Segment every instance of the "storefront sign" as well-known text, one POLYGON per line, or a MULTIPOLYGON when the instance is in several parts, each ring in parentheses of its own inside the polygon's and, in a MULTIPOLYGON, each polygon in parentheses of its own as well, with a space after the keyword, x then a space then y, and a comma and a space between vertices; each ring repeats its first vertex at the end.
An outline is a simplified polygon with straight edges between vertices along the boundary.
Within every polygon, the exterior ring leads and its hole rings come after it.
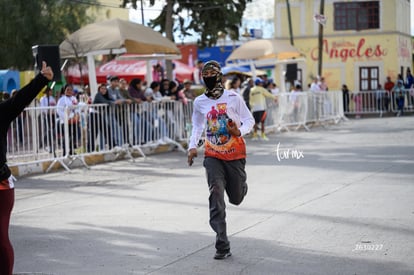
MULTIPOLYGON (((382 57, 387 55, 387 49, 383 49, 379 44, 375 45, 374 47, 366 45, 366 40, 362 37, 357 44, 347 41, 336 42, 334 41, 329 44, 328 40, 324 40, 323 45, 323 50, 327 55, 329 59, 341 59, 342 62, 346 62, 350 58, 354 58, 358 59, 365 58, 370 59, 372 58, 381 59, 382 57)), ((318 61, 318 46, 311 50, 311 57, 314 61, 318 61)))

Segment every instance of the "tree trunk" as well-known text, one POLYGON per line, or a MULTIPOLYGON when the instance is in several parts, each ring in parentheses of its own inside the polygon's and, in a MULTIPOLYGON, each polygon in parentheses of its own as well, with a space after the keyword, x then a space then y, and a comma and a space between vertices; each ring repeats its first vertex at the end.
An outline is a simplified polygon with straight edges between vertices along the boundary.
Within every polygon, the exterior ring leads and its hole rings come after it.
MULTIPOLYGON (((174 42, 173 33, 173 17, 172 19, 173 10, 174 0, 167 0, 167 6, 165 27, 166 37, 170 40, 174 42)), ((175 80, 173 79, 172 66, 172 61, 170 60, 166 60, 166 66, 167 78, 170 80, 175 80)))

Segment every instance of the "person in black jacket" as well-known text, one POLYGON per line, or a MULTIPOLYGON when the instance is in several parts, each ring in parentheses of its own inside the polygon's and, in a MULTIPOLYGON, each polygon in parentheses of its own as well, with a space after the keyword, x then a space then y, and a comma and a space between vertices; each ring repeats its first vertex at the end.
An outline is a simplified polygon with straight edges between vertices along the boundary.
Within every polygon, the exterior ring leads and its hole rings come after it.
POLYGON ((40 72, 32 81, 17 92, 14 96, 7 100, 0 103, 0 188, 0 274, 5 275, 11 275, 13 270, 14 260, 14 255, 13 248, 9 239, 9 228, 11 212, 14 204, 14 179, 8 166, 6 157, 7 147, 7 133, 12 121, 17 118, 24 109, 53 78, 53 71, 44 61, 40 72))

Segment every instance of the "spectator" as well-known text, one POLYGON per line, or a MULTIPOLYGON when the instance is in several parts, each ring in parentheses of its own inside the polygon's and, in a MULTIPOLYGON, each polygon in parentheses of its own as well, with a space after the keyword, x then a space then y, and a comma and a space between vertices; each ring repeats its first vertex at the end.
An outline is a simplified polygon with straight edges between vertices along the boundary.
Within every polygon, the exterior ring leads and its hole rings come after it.
POLYGON ((142 88, 142 80, 138 78, 135 78, 131 80, 128 90, 129 95, 134 99, 135 103, 141 103, 147 101, 151 101, 151 98, 145 96, 145 93, 142 88))
POLYGON ((345 113, 348 113, 349 111, 349 92, 350 92, 346 84, 343 84, 342 87, 343 106, 343 109, 345 113))
POLYGON ((149 112, 149 104, 152 100, 151 96, 146 96, 144 91, 142 89, 142 83, 141 79, 135 78, 131 80, 131 81, 128 89, 129 93, 134 99, 138 105, 136 105, 137 109, 133 112, 134 114, 133 123, 135 127, 134 132, 134 144, 144 144, 152 139, 152 122, 151 112, 149 112))
POLYGON ((405 87, 406 89, 410 89, 413 86, 414 82, 414 78, 412 74, 411 73, 411 72, 410 68, 407 68, 406 73, 406 80, 405 87))
POLYGON ((266 106, 266 97, 276 100, 277 98, 275 95, 271 94, 268 90, 263 87, 264 83, 263 79, 257 78, 255 81, 255 86, 251 89, 250 94, 249 101, 252 113, 255 120, 254 131, 253 135, 252 140, 258 140, 257 129, 258 131, 258 125, 261 124, 261 136, 262 140, 267 141, 268 139, 265 133, 266 106))
POLYGON ((323 77, 319 77, 318 85, 319 87, 319 91, 328 91, 328 87, 325 81, 325 78, 323 77))
POLYGON ((188 103, 188 99, 185 94, 184 89, 184 88, 180 90, 177 93, 178 100, 181 102, 185 105, 189 104, 188 103))
POLYGON ((167 92, 166 90, 166 95, 170 97, 171 100, 179 100, 178 93, 178 86, 176 82, 174 81, 170 81, 169 84, 167 92))
POLYGON ((110 79, 110 83, 107 88, 108 89, 108 93, 115 101, 120 100, 124 103, 132 103, 132 101, 128 99, 126 99, 121 95, 119 87, 119 77, 117 76, 111 76, 110 79))
POLYGON ((397 116, 401 116, 403 115, 404 107, 404 100, 405 102, 404 94, 403 90, 400 90, 396 96, 397 106, 398 109, 397 116))
POLYGON ((399 80, 400 81, 403 83, 403 86, 405 82, 402 74, 398 74, 397 79, 397 84, 399 80))
POLYGON ((251 108, 250 107, 250 102, 249 104, 250 98, 250 91, 254 84, 253 80, 250 78, 248 78, 243 82, 242 89, 241 93, 246 105, 250 111, 251 108))
POLYGON ((204 64, 203 61, 199 60, 196 61, 196 66, 193 72, 193 74, 194 84, 199 85, 203 85, 203 80, 201 76, 202 69, 204 64))
POLYGON ((240 89, 241 81, 239 77, 238 76, 234 76, 234 77, 230 79, 229 86, 225 88, 231 91, 233 91, 237 93, 238 94, 240 94, 240 89))
POLYGON ((278 95, 280 91, 280 90, 277 85, 278 84, 274 83, 271 79, 270 81, 267 88, 268 88, 269 91, 274 95, 278 95))
POLYGON ((197 96, 195 92, 192 88, 192 84, 191 80, 187 79, 185 79, 183 83, 184 87, 182 91, 183 91, 187 99, 194 100, 196 97, 197 96))
POLYGON ((169 84, 169 88, 166 94, 171 100, 171 102, 167 102, 165 106, 166 110, 166 117, 171 128, 170 129, 171 138, 174 139, 180 138, 179 134, 181 133, 180 129, 179 128, 184 119, 180 117, 178 117, 178 107, 179 105, 174 101, 179 101, 180 99, 179 95, 178 94, 178 86, 176 82, 174 81, 170 81, 169 84))
POLYGON ((156 81, 154 81, 149 85, 151 86, 147 88, 144 95, 145 95, 146 98, 151 98, 151 100, 160 101, 164 98, 163 97, 160 91, 160 83, 156 81))
POLYGON ((151 116, 152 121, 149 122, 152 123, 154 130, 154 138, 157 139, 158 144, 164 144, 168 136, 168 129, 165 120, 163 116, 165 106, 160 103, 165 97, 162 96, 159 90, 160 88, 160 82, 153 81, 150 85, 151 86, 145 90, 145 96, 150 98, 158 103, 157 105, 153 105, 151 116))
POLYGON ((41 114, 43 126, 42 128, 44 133, 43 138, 43 148, 50 152, 54 151, 54 138, 52 139, 55 128, 56 117, 55 114, 55 109, 50 107, 56 106, 56 101, 52 94, 52 88, 47 87, 43 95, 40 100, 40 105, 43 109, 41 114))
POLYGON ((168 90, 169 90, 170 80, 169 80, 165 78, 161 80, 160 85, 160 92, 162 95, 163 96, 167 96, 168 90))
POLYGON ((160 65, 162 64, 157 63, 156 65, 153 65, 152 76, 153 81, 160 82, 164 77, 164 68, 160 65))
POLYGON ((392 89, 392 98, 395 100, 392 102, 393 106, 396 106, 397 110, 397 116, 403 115, 404 101, 404 97, 405 89, 403 83, 401 79, 400 78, 397 82, 397 83, 392 89))
POLYGON ((381 115, 384 108, 384 97, 385 91, 383 89, 381 84, 379 82, 378 84, 375 96, 377 106, 377 110, 381 111, 381 115))
POLYGON ((107 144, 109 149, 112 149, 115 144, 114 140, 112 136, 112 124, 116 123, 113 109, 114 105, 120 105, 123 101, 119 99, 115 100, 109 95, 107 87, 105 84, 100 84, 97 92, 93 101, 93 104, 104 104, 108 105, 106 108, 99 107, 99 110, 94 110, 90 112, 89 117, 89 123, 88 144, 87 151, 91 152, 95 150, 95 139, 99 133, 101 137, 101 149, 104 149, 104 144, 107 144))
POLYGON ((320 88, 320 86, 318 84, 318 77, 314 77, 310 87, 310 91, 313 92, 317 92, 321 91, 320 88))
POLYGON ((299 113, 300 105, 301 105, 299 93, 301 92, 302 88, 300 84, 296 84, 291 92, 290 91, 289 98, 289 102, 291 107, 291 111, 290 112, 292 116, 292 122, 296 123, 300 122, 299 119, 299 113))
POLYGON ((359 119, 360 117, 361 119, 362 105, 362 97, 361 93, 357 92, 351 95, 351 99, 355 100, 354 101, 355 107, 355 111, 356 113, 355 118, 359 119))
POLYGON ((392 93, 392 89, 393 89, 395 85, 394 82, 392 82, 390 77, 388 76, 387 75, 386 81, 384 85, 385 94, 384 95, 384 105, 385 111, 389 111, 391 95, 392 93))
POLYGON ((76 107, 79 104, 73 92, 73 86, 70 84, 66 84, 62 90, 62 95, 57 103, 57 109, 58 119, 60 123, 60 127, 59 128, 62 135, 62 139, 63 155, 66 156, 66 153, 73 156, 73 149, 77 149, 78 140, 79 126, 80 118, 79 113, 76 107), (68 136, 69 140, 66 141, 65 136, 65 129, 64 124, 68 122, 68 136), (69 143, 69 152, 66 151, 66 142, 69 143))
POLYGON ((122 77, 119 81, 119 91, 121 96, 125 99, 129 100, 131 103, 135 102, 135 99, 129 94, 128 87, 128 82, 123 78, 122 77))
POLYGON ((269 80, 267 74, 264 74, 259 76, 262 80, 263 82, 263 88, 266 88, 266 90, 269 83, 269 80))

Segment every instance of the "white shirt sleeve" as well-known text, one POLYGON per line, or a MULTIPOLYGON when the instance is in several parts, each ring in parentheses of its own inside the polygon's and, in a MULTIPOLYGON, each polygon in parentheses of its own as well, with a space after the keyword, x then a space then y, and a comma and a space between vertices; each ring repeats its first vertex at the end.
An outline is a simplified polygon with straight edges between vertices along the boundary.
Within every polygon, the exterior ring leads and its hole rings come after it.
POLYGON ((57 111, 58 117, 60 120, 62 124, 64 120, 64 115, 65 105, 66 105, 64 101, 64 97, 61 97, 58 101, 57 106, 57 111))
POLYGON ((205 120, 204 116, 201 111, 200 113, 199 106, 199 101, 195 101, 193 109, 194 108, 192 116, 192 132, 188 149, 198 148, 197 147, 197 145, 199 141, 204 130, 205 124, 205 120))
POLYGON ((252 114, 246 105, 243 99, 239 96, 238 104, 239 104, 240 119, 241 125, 239 129, 241 133, 241 136, 245 136, 244 135, 249 133, 253 127, 255 123, 255 121, 252 115, 252 114))

